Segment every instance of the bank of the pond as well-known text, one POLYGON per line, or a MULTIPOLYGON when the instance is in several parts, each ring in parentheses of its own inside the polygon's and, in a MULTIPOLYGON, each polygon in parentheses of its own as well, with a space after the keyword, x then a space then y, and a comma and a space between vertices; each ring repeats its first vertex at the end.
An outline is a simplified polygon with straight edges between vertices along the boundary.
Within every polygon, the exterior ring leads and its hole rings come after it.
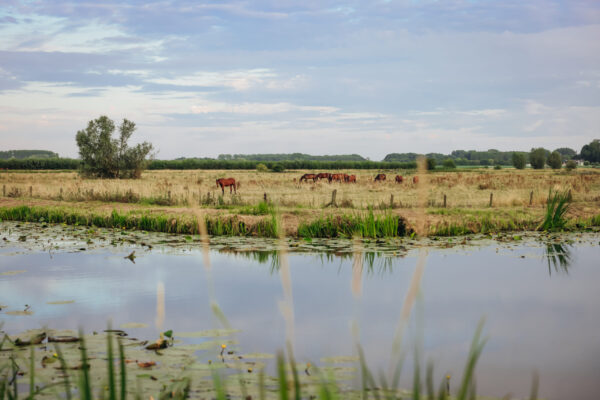
MULTIPOLYGON (((399 210, 307 210, 303 213, 282 209, 278 210, 271 206, 227 210, 201 209, 139 207, 121 210, 89 205, 83 207, 46 204, 34 205, 0 205, 0 219, 10 221, 60 223, 69 225, 88 226, 192 235, 201 233, 198 218, 204 219, 207 233, 214 236, 236 236, 275 237, 281 235, 304 238, 346 238, 350 237, 381 238, 412 236, 419 232, 426 236, 458 236, 470 234, 541 230, 545 218, 553 218, 552 212, 539 209, 489 209, 485 210, 463 209, 430 209, 423 213, 413 209, 399 210), (419 225, 425 227, 418 230, 419 225)), ((560 230, 573 231, 583 231, 600 227, 600 214, 588 213, 573 213, 561 217, 560 230)))

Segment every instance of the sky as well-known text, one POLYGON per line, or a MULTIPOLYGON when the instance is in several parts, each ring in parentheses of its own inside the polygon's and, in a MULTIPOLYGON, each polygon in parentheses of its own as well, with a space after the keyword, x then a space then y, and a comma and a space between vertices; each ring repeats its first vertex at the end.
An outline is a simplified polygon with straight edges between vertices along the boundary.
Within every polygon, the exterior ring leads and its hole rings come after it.
POLYGON ((236 1, 22 1, 0 0, 0 149, 46 149, 70 158, 78 156, 75 134, 91 120, 105 114, 117 122, 127 117, 138 125, 131 142, 149 141, 157 148, 156 158, 213 157, 225 153, 260 153, 359 154, 378 161, 391 152, 446 153, 456 149, 529 150, 534 147, 579 149, 600 135, 600 0, 507 0, 297 1, 276 0, 236 1))

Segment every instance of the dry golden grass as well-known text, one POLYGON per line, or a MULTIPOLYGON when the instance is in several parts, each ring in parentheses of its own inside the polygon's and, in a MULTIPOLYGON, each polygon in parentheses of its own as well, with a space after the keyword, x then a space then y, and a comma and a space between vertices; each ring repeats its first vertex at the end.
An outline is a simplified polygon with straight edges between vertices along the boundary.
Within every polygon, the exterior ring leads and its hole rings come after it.
POLYGON ((182 206, 202 205, 209 208, 219 205, 251 205, 260 202, 266 192, 268 200, 282 208, 319 209, 330 200, 332 189, 338 189, 337 202, 342 208, 359 209, 389 207, 393 195, 394 208, 416 208, 425 194, 428 207, 440 207, 446 194, 448 208, 481 208, 489 206, 490 193, 493 193, 493 206, 498 207, 518 207, 529 206, 531 192, 533 192, 532 206, 544 205, 549 189, 571 190, 575 204, 597 205, 600 198, 600 172, 582 169, 571 172, 538 171, 505 169, 500 171, 480 170, 457 172, 433 173, 416 185, 412 183, 413 171, 404 174, 404 184, 394 183, 395 174, 389 174, 385 183, 374 183, 374 171, 343 171, 357 176, 357 184, 319 182, 299 183, 298 179, 305 171, 274 173, 250 171, 147 171, 139 180, 97 180, 81 179, 76 172, 49 172, 45 173, 7 172, 0 173, 0 184, 3 188, 5 197, 42 199, 46 200, 126 202, 182 206), (216 187, 215 180, 222 177, 234 177, 240 184, 237 197, 230 195, 228 188, 220 200, 221 190, 216 187))

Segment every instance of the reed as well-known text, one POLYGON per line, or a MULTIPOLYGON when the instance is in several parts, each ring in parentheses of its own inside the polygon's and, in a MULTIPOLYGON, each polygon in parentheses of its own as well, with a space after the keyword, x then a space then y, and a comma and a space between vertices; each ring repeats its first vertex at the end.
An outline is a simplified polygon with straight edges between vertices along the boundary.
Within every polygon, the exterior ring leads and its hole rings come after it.
POLYGON ((308 238, 333 238, 340 237, 349 238, 357 236, 367 238, 380 238, 405 236, 411 232, 403 218, 388 212, 381 214, 375 214, 372 208, 366 213, 359 213, 321 217, 313 221, 301 224, 298 228, 298 236, 308 238))
POLYGON ((544 219, 539 226, 539 230, 548 231, 564 229, 567 223, 565 216, 569 209, 571 199, 571 195, 569 191, 558 192, 560 191, 553 192, 549 190, 544 218, 544 219))

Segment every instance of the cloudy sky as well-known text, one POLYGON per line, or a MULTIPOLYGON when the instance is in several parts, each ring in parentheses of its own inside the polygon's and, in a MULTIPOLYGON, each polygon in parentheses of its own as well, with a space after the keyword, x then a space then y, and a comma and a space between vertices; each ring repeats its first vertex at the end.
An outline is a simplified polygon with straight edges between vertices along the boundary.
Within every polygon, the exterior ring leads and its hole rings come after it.
POLYGON ((76 157, 75 132, 100 115, 133 120, 139 127, 133 139, 151 141, 164 159, 186 156, 216 156, 221 153, 300 152, 315 154, 357 153, 377 160, 392 152, 449 152, 454 149, 528 150, 534 146, 579 148, 600 135, 600 2, 596 0, 500 0, 311 1, 262 0, 233 2, 221 1, 22 1, 0 0, 0 149, 49 149, 65 156, 76 157))

